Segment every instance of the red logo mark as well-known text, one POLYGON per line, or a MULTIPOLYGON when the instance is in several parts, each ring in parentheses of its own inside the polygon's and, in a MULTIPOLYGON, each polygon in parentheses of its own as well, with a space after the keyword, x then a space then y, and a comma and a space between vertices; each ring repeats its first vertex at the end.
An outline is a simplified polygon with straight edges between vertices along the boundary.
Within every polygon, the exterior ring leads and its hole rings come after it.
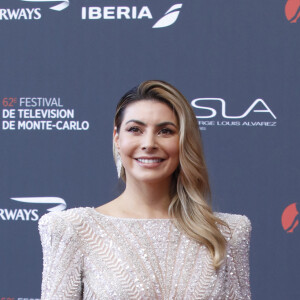
POLYGON ((287 20, 291 23, 296 23, 297 21, 300 17, 300 0, 287 0, 287 2, 285 6, 285 13, 287 20))
POLYGON ((299 211, 297 210, 296 203, 295 203, 288 205, 284 210, 282 214, 281 219, 282 226, 287 233, 292 233, 299 223, 299 211))

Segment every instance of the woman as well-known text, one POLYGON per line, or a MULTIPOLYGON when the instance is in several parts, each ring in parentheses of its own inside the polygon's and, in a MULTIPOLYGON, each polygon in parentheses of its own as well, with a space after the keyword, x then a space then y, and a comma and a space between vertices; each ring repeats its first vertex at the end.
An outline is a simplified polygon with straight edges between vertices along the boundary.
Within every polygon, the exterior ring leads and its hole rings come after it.
POLYGON ((69 209, 62 212, 52 212, 45 215, 39 220, 39 228, 43 249, 44 263, 41 300, 64 299, 238 299, 251 299, 249 279, 249 248, 251 228, 250 220, 246 216, 213 212, 211 208, 209 181, 203 155, 198 124, 190 105, 181 93, 167 82, 157 81, 145 81, 124 95, 118 104, 114 121, 113 143, 115 159, 119 175, 126 184, 125 190, 119 197, 108 203, 97 208, 87 207, 69 209))

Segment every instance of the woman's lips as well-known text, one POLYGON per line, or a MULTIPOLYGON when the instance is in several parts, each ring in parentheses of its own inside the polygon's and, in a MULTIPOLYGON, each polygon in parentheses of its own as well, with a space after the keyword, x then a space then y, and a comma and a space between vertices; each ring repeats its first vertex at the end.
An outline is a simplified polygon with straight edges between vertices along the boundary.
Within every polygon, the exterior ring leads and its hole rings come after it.
POLYGON ((148 168, 153 168, 157 167, 161 165, 165 159, 159 158, 137 158, 135 159, 140 166, 148 168))

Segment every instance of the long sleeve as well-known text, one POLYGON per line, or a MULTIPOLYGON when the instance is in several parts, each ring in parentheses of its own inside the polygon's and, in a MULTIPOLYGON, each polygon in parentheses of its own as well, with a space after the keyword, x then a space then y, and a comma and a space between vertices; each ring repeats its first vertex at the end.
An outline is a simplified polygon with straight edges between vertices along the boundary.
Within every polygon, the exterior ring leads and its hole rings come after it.
POLYGON ((42 291, 41 300, 64 300, 68 299, 77 300, 82 300, 82 280, 81 276, 82 270, 82 256, 76 233, 71 224, 63 219, 63 212, 51 212, 41 217, 38 224, 43 253, 43 258, 42 291))
POLYGON ((250 240, 252 228, 250 220, 245 216, 240 216, 235 224, 231 239, 229 243, 228 258, 228 270, 227 295, 228 299, 233 300, 251 300, 250 277, 249 255, 250 245, 250 240))

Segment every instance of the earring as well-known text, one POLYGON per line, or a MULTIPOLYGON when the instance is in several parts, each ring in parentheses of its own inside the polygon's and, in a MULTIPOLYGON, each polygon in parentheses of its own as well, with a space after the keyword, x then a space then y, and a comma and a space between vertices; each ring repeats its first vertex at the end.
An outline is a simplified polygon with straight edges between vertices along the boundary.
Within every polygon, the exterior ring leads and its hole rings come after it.
POLYGON ((118 177, 119 179, 121 175, 122 163, 121 158, 119 152, 117 152, 117 157, 116 161, 117 160, 116 164, 118 177))

